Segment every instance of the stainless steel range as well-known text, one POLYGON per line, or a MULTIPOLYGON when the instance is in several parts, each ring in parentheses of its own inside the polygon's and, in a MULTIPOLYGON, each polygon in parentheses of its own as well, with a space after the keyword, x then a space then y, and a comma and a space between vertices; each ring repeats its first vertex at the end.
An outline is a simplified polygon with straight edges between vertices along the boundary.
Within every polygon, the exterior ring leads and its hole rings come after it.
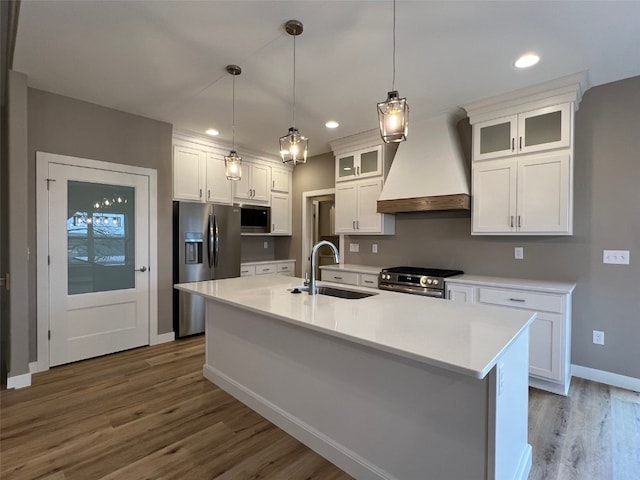
POLYGON ((465 273, 459 270, 449 270, 401 266, 401 267, 386 268, 381 271, 379 275, 379 289, 415 294, 439 298, 445 298, 445 278, 465 273))

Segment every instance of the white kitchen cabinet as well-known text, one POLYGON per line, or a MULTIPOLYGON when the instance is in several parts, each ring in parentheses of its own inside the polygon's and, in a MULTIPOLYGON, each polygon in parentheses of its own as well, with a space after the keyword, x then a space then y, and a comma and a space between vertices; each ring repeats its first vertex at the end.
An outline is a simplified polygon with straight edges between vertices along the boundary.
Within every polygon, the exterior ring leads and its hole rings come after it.
POLYGON ((355 180, 363 178, 381 176, 383 172, 383 164, 382 149, 381 145, 377 145, 359 150, 338 155, 336 155, 336 164, 335 168, 336 176, 335 181, 338 182, 350 180, 355 180))
POLYGON ((271 235, 292 235, 291 205, 289 194, 271 193, 271 235))
POLYGON ((548 282, 539 282, 528 280, 506 279, 466 275, 462 278, 446 282, 447 298, 461 303, 480 304, 521 309, 537 312, 537 316, 530 328, 529 370, 530 378, 529 385, 563 395, 567 394, 570 382, 571 298, 574 284, 563 284, 551 283, 551 288, 547 287, 548 282))
POLYGON ((288 276, 293 276, 295 272, 295 260, 276 260, 272 261, 246 262, 241 264, 241 276, 268 275, 278 274, 288 276))
POLYGON ((173 198, 176 200, 199 201, 203 201, 206 171, 206 153, 201 150, 180 145, 174 145, 173 150, 173 198))
POLYGON ((338 264, 334 265, 324 265, 320 267, 322 280, 351 285, 373 288, 378 288, 378 278, 381 268, 368 266, 354 265, 345 265, 338 264))
POLYGON ((547 150, 570 147, 572 137, 572 108, 570 103, 565 103, 558 105, 550 106, 473 124, 473 161, 479 161, 508 156, 531 153, 547 150))
POLYGON ((208 152, 206 159, 206 180, 205 191, 206 201, 215 203, 232 204, 232 185, 233 181, 228 180, 226 176, 226 170, 224 157, 208 152))
POLYGON ((290 188, 292 173, 290 170, 288 170, 272 167, 271 172, 271 191, 273 192, 290 193, 290 188))
POLYGON ((572 234, 572 187, 571 156, 565 152, 560 153, 529 155, 521 157, 486 161, 473 166, 472 234, 572 234))
POLYGON ((178 200, 223 203, 228 204, 232 203, 232 188, 231 181, 227 180, 225 171, 224 160, 222 156, 194 147, 177 144, 174 146, 173 165, 173 199, 178 200))
POLYGON ((446 299, 460 303, 475 304, 475 287, 468 285, 462 285, 453 283, 445 282, 446 288, 446 299))
POLYGON ((359 235, 366 234, 395 234, 395 216, 377 213, 377 200, 382 190, 383 181, 381 177, 371 179, 337 184, 335 191, 335 234, 342 234, 346 233, 359 235))
POLYGON ((234 181, 234 200, 246 204, 268 205, 270 200, 271 184, 271 167, 266 164, 243 160, 242 171, 242 178, 238 181, 234 181))

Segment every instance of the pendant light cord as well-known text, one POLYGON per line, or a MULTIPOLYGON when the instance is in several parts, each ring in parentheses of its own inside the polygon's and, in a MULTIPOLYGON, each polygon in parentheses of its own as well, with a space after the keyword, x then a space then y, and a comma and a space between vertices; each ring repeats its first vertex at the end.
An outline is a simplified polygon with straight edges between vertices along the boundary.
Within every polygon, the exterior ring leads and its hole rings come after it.
POLYGON ((393 0, 393 53, 392 58, 393 68, 392 87, 392 91, 395 91, 395 85, 396 63, 396 2, 397 1, 393 0))
POLYGON ((232 108, 232 145, 234 151, 235 149, 235 75, 232 75, 232 108))
POLYGON ((292 126, 295 127, 295 120, 296 98, 296 71, 295 67, 296 61, 296 50, 295 46, 296 42, 296 35, 293 35, 293 107, 292 126))

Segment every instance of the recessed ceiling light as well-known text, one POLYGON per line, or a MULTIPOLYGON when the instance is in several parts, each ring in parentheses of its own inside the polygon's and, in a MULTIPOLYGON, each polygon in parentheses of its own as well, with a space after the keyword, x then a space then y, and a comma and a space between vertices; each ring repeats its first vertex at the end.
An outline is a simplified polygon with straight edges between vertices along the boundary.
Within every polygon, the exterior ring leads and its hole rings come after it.
POLYGON ((215 129, 211 128, 205 131, 206 134, 211 136, 215 136, 219 135, 219 131, 215 129))
POLYGON ((333 121, 328 121, 325 125, 327 128, 334 129, 338 127, 339 125, 339 123, 338 122, 331 120, 333 121))
POLYGON ((517 68, 527 68, 537 64, 541 58, 534 53, 526 53, 517 59, 513 65, 517 68))

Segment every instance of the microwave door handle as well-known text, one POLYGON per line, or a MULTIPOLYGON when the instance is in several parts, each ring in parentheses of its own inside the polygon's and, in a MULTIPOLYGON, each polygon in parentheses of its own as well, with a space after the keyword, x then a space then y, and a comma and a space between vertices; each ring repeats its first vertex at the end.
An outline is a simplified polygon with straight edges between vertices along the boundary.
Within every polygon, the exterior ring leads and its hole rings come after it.
POLYGON ((213 220, 214 230, 214 267, 216 268, 218 267, 219 253, 219 232, 217 220, 217 218, 214 214, 213 220))
POLYGON ((213 215, 211 214, 209 215, 208 226, 207 244, 208 250, 208 264, 211 269, 214 264, 214 257, 213 259, 214 251, 214 224, 213 215))

